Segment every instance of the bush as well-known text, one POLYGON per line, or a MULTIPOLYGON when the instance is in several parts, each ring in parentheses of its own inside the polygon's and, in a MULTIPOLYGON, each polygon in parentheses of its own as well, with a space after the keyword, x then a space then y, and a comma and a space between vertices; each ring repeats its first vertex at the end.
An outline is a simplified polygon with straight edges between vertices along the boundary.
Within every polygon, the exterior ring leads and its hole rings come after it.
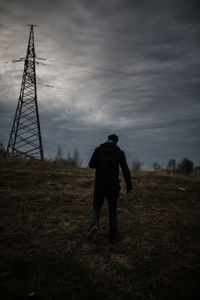
POLYGON ((167 167, 167 169, 170 173, 170 171, 173 172, 175 171, 176 167, 176 160, 174 159, 169 159, 167 167))
POLYGON ((154 170, 154 172, 156 172, 160 170, 160 164, 159 166, 158 162, 154 162, 152 166, 154 170))
POLYGON ((178 166, 178 171, 187 175, 190 175, 193 171, 194 165, 192 161, 187 158, 184 158, 178 166))
POLYGON ((139 171, 141 169, 142 163, 140 161, 136 160, 135 159, 132 163, 132 170, 135 171, 139 171))
POLYGON ((0 157, 6 157, 6 151, 4 146, 3 143, 0 142, 0 157))

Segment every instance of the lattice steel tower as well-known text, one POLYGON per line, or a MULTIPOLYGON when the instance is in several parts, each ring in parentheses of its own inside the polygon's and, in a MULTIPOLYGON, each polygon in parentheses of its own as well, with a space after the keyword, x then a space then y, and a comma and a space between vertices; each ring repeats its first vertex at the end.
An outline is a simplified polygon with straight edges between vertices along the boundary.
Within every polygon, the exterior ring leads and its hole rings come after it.
POLYGON ((35 61, 34 34, 34 25, 31 25, 27 51, 24 65, 24 69, 20 93, 17 107, 7 148, 7 154, 11 154, 15 156, 20 156, 28 158, 34 158, 43 160, 43 151, 38 110, 37 97, 36 74, 35 65, 35 61))

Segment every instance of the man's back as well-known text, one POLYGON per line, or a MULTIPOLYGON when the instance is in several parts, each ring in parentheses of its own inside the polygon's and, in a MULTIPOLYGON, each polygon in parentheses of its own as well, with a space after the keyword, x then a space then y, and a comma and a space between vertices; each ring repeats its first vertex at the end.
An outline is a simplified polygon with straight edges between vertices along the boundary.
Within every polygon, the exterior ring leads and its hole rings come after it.
POLYGON ((107 142, 103 144, 102 144, 98 147, 95 150, 89 163, 89 167, 91 168, 95 168, 96 170, 96 175, 95 180, 96 184, 102 184, 119 185, 119 165, 121 166, 124 176, 126 183, 128 189, 132 189, 132 185, 130 173, 127 165, 125 155, 124 153, 115 143, 111 142, 107 142))

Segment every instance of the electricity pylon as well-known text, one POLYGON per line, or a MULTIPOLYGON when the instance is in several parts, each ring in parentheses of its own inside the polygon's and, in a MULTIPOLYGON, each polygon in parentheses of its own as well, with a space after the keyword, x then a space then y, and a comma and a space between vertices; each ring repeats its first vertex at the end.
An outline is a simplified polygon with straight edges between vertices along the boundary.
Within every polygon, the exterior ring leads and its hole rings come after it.
POLYGON ((19 156, 27 158, 34 158, 43 160, 43 151, 41 135, 39 117, 37 98, 36 74, 35 67, 35 61, 34 34, 34 25, 31 25, 27 51, 24 65, 24 69, 20 93, 17 107, 12 127, 7 149, 7 153, 18 157, 19 156))

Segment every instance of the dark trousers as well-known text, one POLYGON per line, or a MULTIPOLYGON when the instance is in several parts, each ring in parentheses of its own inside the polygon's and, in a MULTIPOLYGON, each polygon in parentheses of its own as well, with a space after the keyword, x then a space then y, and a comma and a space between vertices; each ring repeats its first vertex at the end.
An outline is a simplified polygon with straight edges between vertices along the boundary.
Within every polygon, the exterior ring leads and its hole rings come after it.
POLYGON ((117 201, 119 194, 120 188, 119 186, 101 185, 96 185, 95 188, 94 192, 93 209, 93 213, 92 226, 99 226, 100 215, 101 209, 103 205, 105 197, 106 197, 108 201, 109 215, 109 238, 110 240, 114 240, 118 238, 117 217, 117 201))

